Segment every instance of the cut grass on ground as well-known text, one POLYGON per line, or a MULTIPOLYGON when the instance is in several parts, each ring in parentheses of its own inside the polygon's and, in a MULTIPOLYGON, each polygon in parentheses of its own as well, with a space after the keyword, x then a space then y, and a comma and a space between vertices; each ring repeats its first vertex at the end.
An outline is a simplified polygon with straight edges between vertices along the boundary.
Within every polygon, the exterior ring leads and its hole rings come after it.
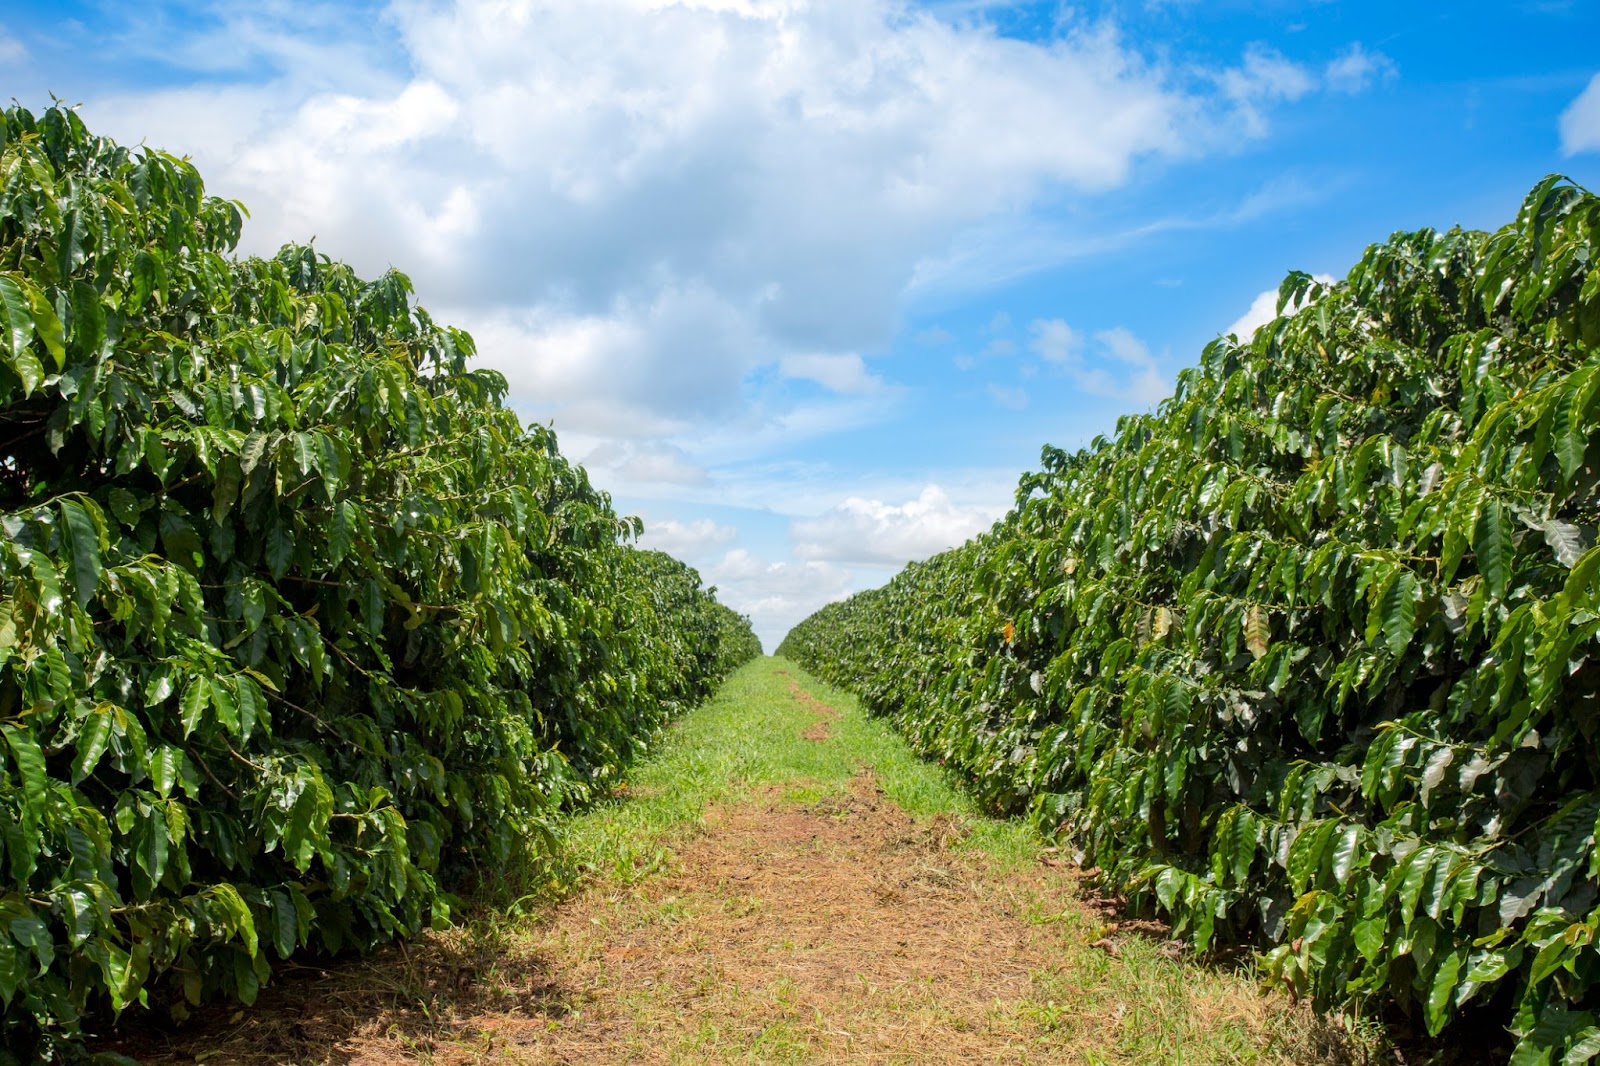
POLYGON ((707 704, 677 723, 617 796, 564 822, 567 865, 546 888, 499 909, 484 904, 466 925, 356 962, 285 975, 253 1009, 209 1012, 177 1035, 130 1030, 120 1048, 150 1062, 471 1063, 693 1062, 1332 1063, 1361 1058, 1343 1031, 1256 989, 1248 975, 1205 968, 1079 898, 1076 879, 1022 823, 985 818, 932 767, 846 695, 821 685, 788 661, 764 659, 745 667, 707 704))

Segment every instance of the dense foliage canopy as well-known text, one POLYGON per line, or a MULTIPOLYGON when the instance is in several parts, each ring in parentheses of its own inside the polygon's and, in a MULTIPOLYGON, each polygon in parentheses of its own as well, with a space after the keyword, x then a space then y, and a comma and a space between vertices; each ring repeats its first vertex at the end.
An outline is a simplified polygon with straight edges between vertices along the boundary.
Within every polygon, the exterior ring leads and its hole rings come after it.
POLYGON ((72 112, 55 107, 38 117, 18 108, 0 113, 0 1005, 0 1043, 25 1060, 73 1037, 86 1010, 160 1000, 178 1010, 216 992, 250 1002, 277 957, 371 945, 448 919, 447 883, 551 846, 547 822, 558 804, 603 790, 658 725, 759 649, 746 621, 715 602, 691 568, 627 544, 636 531, 559 451, 551 431, 519 425, 496 372, 467 369, 473 342, 412 304, 407 278, 393 271, 370 283, 309 247, 287 247, 274 259, 233 259, 241 207, 207 196, 193 166, 157 151, 130 151, 89 133, 72 112))
POLYGON ((1277 320, 1245 339, 1219 338, 1154 414, 1123 418, 1115 435, 1072 455, 1047 447, 1041 471, 1023 478, 1015 509, 987 534, 802 622, 778 651, 851 688, 1000 809, 1028 808, 1069 837, 1112 884, 1156 902, 1201 949, 1227 941, 1259 944, 1270 978, 1325 1005, 1364 999, 1409 1012, 1436 1034, 1469 1011, 1494 1011, 1516 1037, 1515 1063, 1584 1062, 1600 1054, 1600 850, 1600 549, 1600 199, 1553 177, 1534 188, 1514 222, 1498 232, 1407 232, 1370 248, 1344 281, 1326 287, 1299 273, 1284 281, 1277 320))

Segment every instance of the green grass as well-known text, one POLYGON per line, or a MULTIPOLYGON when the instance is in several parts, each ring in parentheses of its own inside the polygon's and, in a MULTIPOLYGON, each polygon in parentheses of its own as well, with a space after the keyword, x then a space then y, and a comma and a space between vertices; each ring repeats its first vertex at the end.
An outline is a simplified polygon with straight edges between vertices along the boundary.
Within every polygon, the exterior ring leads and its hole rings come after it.
POLYGON ((914 816, 948 815, 964 818, 973 830, 970 842, 1000 862, 1032 863, 1041 843, 1035 831, 1020 821, 985 818, 940 768, 917 757, 884 722, 867 717, 851 694, 824 685, 787 660, 764 657, 738 670, 707 703, 691 712, 665 733, 657 750, 636 766, 619 798, 598 803, 565 821, 558 832, 567 856, 568 872, 626 884, 663 869, 670 861, 672 844, 695 829, 708 805, 742 799, 763 786, 786 785, 795 801, 811 803, 846 792, 849 781, 865 769, 873 771, 886 797, 914 816), (804 740, 799 734, 815 721, 815 711, 791 696, 790 678, 839 713, 827 741, 804 740))

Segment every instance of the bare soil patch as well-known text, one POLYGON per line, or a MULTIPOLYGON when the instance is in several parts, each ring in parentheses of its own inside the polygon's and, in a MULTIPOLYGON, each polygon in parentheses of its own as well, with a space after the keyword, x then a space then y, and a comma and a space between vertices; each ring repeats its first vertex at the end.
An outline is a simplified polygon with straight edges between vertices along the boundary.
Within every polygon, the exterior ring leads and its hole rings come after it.
POLYGON ((805 691, 792 675, 779 671, 781 675, 787 677, 791 694, 794 699, 816 715, 814 721, 798 735, 803 739, 819 742, 833 738, 830 723, 839 717, 839 711, 805 691))
MULTIPOLYGON (((1105 1057, 1121 1026, 1141 1023, 1071 983, 1085 978, 1082 955, 1121 965, 1112 955, 1083 947, 1108 932, 1106 924, 1077 901, 1074 870, 1044 863, 1029 871, 998 871, 981 852, 958 847, 968 829, 958 817, 910 818, 863 775, 843 794, 802 803, 794 790, 767 789, 750 802, 710 809, 702 833, 681 848, 672 871, 628 887, 600 884, 511 933, 474 938, 458 933, 432 936, 353 965, 288 973, 250 1010, 208 1012, 175 1035, 149 1030, 125 1033, 117 1049, 151 1063, 323 1064, 709 1062, 1074 1062, 1090 1049, 1105 1057)), ((1223 1023, 1265 1028, 1269 1008, 1244 997, 1229 1002, 1223 1023)))

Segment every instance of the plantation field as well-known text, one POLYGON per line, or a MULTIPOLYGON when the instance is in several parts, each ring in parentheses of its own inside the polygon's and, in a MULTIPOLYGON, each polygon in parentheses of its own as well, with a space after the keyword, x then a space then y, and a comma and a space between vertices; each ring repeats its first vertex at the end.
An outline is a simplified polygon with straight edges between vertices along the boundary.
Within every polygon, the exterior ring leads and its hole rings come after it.
POLYGON ((467 333, 432 320, 397 270, 370 280, 307 244, 241 258, 242 205, 211 197, 187 160, 97 137, 60 106, 0 111, 0 1063, 83 1059, 264 1062, 699 1061, 1318 1062, 1473 1053, 1523 1066, 1580 1066, 1600 1053, 1600 196, 1552 175, 1497 232, 1418 230, 1372 245, 1341 281, 1287 276, 1275 319, 1247 337, 1218 336, 1157 407, 1073 454, 1048 446, 991 530, 804 619, 766 660, 751 625, 681 560, 639 547, 642 521, 619 514, 545 424, 524 425, 467 333))
POLYGON ((1024 824, 984 817, 932 767, 846 694, 824 687, 787 660, 761 659, 740 670, 709 703, 684 717, 611 799, 560 824, 570 861, 538 895, 517 902, 485 900, 462 916, 462 925, 356 963, 289 972, 247 1013, 218 1006, 173 1039, 138 1026, 111 1045, 151 1063, 398 1063, 718 1062, 1315 1063, 1342 1061, 1365 1047, 1279 995, 1262 995, 1246 970, 1201 967, 1162 940, 1159 927, 1133 923, 1082 891, 1078 874, 1024 824))

